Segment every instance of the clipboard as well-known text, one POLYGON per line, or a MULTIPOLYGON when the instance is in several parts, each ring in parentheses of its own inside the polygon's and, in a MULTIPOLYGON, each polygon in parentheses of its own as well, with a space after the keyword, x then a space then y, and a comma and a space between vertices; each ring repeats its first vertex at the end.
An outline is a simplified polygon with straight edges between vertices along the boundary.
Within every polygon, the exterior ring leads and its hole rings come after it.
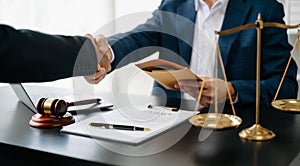
POLYGON ((201 81, 202 79, 200 78, 189 69, 186 67, 180 65, 173 62, 161 59, 154 59, 156 60, 152 60, 142 63, 136 64, 137 67, 143 71, 148 75, 151 77, 165 88, 169 90, 174 90, 178 91, 179 90, 174 88, 174 85, 178 83, 178 80, 192 80, 201 81))

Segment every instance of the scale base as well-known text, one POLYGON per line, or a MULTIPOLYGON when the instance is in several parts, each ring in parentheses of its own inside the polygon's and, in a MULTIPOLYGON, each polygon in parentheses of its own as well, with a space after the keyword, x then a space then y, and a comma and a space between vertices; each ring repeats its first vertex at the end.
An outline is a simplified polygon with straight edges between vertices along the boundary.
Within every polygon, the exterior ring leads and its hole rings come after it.
POLYGON ((262 127, 260 124, 256 124, 251 127, 243 130, 240 133, 239 131, 239 136, 244 139, 258 141, 262 141, 269 140, 275 138, 276 135, 271 131, 267 129, 262 127))

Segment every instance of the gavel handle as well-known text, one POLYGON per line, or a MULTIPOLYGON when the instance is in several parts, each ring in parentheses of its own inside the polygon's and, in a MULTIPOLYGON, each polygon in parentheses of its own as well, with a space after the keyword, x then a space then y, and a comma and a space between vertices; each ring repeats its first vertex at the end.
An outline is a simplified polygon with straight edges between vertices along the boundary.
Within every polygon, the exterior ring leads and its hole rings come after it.
POLYGON ((79 101, 71 102, 67 105, 72 106, 83 105, 97 103, 97 104, 102 100, 98 98, 94 99, 83 100, 79 101))

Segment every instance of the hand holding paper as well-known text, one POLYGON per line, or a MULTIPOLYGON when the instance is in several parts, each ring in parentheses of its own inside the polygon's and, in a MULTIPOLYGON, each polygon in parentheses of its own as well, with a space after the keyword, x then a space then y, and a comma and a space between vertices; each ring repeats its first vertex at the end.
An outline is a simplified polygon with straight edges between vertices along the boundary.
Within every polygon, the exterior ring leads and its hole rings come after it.
POLYGON ((137 66, 163 86, 167 89, 171 90, 175 90, 184 92, 192 96, 197 99, 199 94, 202 83, 204 82, 203 87, 203 91, 201 97, 200 104, 206 107, 210 106, 212 104, 217 100, 217 102, 223 102, 229 99, 227 87, 228 88, 231 96, 234 101, 236 97, 236 92, 233 86, 230 82, 225 82, 224 80, 206 77, 199 77, 186 67, 177 64, 172 62, 161 59, 152 60, 136 65, 137 66))
POLYGON ((172 62, 161 59, 156 59, 158 60, 151 60, 143 63, 137 64, 135 65, 138 67, 150 76, 167 89, 172 90, 180 90, 176 88, 173 85, 178 84, 178 80, 184 80, 188 79, 189 80, 200 81, 201 79, 190 70, 186 67, 177 64, 172 62))
POLYGON ((219 102, 223 102, 229 99, 227 89, 228 86, 229 90, 231 96, 233 100, 235 100, 236 94, 235 90, 230 82, 225 82, 224 80, 212 78, 202 78, 203 81, 185 80, 179 80, 177 84, 174 87, 181 90, 182 91, 189 94, 195 98, 197 99, 199 92, 199 90, 203 83, 203 90, 201 96, 200 104, 206 107, 210 106, 212 103, 213 105, 216 99, 219 102))

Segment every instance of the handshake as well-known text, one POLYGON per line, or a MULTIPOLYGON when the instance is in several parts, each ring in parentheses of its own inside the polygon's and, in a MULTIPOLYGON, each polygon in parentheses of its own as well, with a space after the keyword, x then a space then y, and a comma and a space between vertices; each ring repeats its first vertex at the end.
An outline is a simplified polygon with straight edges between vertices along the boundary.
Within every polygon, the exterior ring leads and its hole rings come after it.
POLYGON ((94 74, 85 76, 84 77, 88 83, 93 84, 97 84, 102 80, 103 80, 108 72, 111 71, 111 67, 110 63, 113 57, 112 52, 110 49, 107 39, 102 35, 98 35, 95 37, 89 34, 86 34, 86 38, 87 36, 92 42, 96 52, 97 56, 98 63, 97 70, 94 74))
MULTIPOLYGON (((195 80, 179 80, 178 83, 174 85, 174 88, 188 94, 196 99, 200 99, 199 96, 199 89, 201 93, 200 95, 202 99, 198 101, 202 106, 207 107, 212 104, 214 104, 215 99, 220 102, 224 102, 228 100, 235 102, 237 101, 237 95, 236 91, 231 83, 220 79, 216 79, 207 77, 201 77, 201 80, 195 82, 195 80), (200 90, 200 86, 204 90, 202 91, 200 90), (232 98, 230 100, 229 96, 232 98)), ((86 81, 91 84, 97 84, 105 78, 106 74, 112 70, 111 62, 114 57, 113 53, 110 47, 106 38, 102 35, 98 35, 94 37, 89 34, 85 35, 91 40, 96 52, 97 56, 98 64, 96 72, 93 74, 84 76, 86 81)))

